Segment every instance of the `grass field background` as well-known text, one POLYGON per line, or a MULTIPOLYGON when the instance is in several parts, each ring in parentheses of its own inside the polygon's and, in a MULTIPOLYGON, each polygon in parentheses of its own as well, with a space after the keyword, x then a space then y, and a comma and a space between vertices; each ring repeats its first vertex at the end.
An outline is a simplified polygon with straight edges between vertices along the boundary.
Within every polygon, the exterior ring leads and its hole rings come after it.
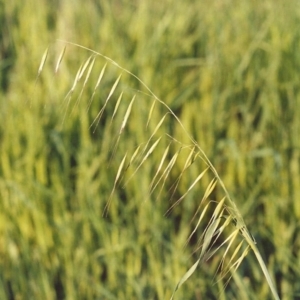
MULTIPOLYGON (((98 125, 90 127, 117 77, 123 72, 109 63, 89 109, 87 107, 105 60, 97 57, 93 71, 78 102, 81 89, 75 90, 69 104, 67 95, 73 84, 78 68, 91 55, 88 51, 58 40, 77 43, 106 55, 143 80, 160 99, 170 106, 193 137, 201 146, 216 168, 255 238, 269 271, 277 286, 281 300, 300 299, 300 9, 298 1, 228 1, 224 0, 184 1, 167 0, 59 1, 0 1, 0 299, 169 299, 177 283, 194 262, 196 256, 192 254, 204 229, 204 224, 185 248, 185 243, 195 224, 192 219, 210 179, 204 179, 194 192, 169 213, 165 214, 171 204, 168 190, 184 166, 184 158, 178 160, 163 188, 150 195, 148 189, 163 152, 157 151, 125 189, 117 188, 107 215, 103 218, 103 211, 112 191, 119 164, 126 152, 134 151, 139 144, 145 143, 164 113, 163 108, 154 109, 147 133, 144 128, 153 99, 140 83, 124 73, 117 91, 123 91, 126 105, 120 106, 120 114, 111 122, 114 106, 108 107, 98 125), (117 131, 131 99, 136 93, 137 97, 130 122, 116 149, 115 158, 109 161, 118 136, 117 131), (40 76, 36 79, 42 56, 48 46, 48 57, 40 76), (57 59, 66 45, 66 50, 58 72, 54 72, 57 59)), ((210 260, 201 265, 175 294, 176 299, 272 299, 270 291, 254 255, 250 252, 224 291, 225 281, 214 276, 221 258, 218 253, 210 260)), ((168 115, 159 133, 167 132, 187 143, 186 136, 168 115)), ((189 187, 188 178, 197 176, 203 166, 199 161, 179 185, 173 200, 181 197, 189 187)), ((162 149, 171 141, 165 136, 160 142, 162 149)), ((179 149, 174 142, 168 161, 179 149)), ((220 197, 217 189, 210 200, 220 197)), ((182 149, 183 158, 189 154, 182 149)))

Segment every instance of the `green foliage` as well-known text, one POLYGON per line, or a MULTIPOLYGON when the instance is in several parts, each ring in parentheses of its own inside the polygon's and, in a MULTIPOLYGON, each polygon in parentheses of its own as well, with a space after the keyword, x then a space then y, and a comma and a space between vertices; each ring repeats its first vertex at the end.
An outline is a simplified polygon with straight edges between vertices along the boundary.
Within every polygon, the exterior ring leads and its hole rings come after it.
MULTIPOLYGON (((234 210, 227 201, 227 211, 216 211, 225 194, 218 183, 205 200, 201 201, 215 177, 209 170, 189 192, 196 178, 206 167, 201 151, 194 146, 198 143, 213 163, 255 239, 282 299, 298 299, 300 292, 299 224, 300 214, 300 148, 298 135, 300 126, 299 29, 299 5, 297 1, 260 2, 256 1, 125 1, 38 1, 0 2, 0 87, 0 299, 169 299, 177 284, 199 257, 204 261, 174 295, 176 299, 273 299, 270 290, 258 263, 251 250, 236 272, 226 274, 226 267, 242 239, 236 220, 229 217, 234 210), (176 114, 186 129, 186 133, 170 112, 141 83, 109 61, 86 50, 55 39, 75 42, 104 54, 143 80, 176 114), (216 250, 232 233, 236 235, 222 270, 219 266, 228 243, 216 250), (227 225, 219 240, 210 247, 214 227, 227 225), (41 57, 48 46, 47 57, 36 80, 41 57), (194 158, 187 171, 183 171, 190 155, 194 158), (96 90, 96 84, 103 69, 103 77, 96 90), (111 90, 120 74, 120 79, 115 90, 111 90), (83 76, 75 85, 76 74, 83 76), (178 205, 169 210, 178 199, 182 199, 178 205), (223 289, 231 275, 230 285, 223 289), (56 63, 62 59, 55 74, 56 63), (194 230, 192 238, 185 244, 194 230)), ((244 244, 232 263, 237 260, 248 248, 244 244)))

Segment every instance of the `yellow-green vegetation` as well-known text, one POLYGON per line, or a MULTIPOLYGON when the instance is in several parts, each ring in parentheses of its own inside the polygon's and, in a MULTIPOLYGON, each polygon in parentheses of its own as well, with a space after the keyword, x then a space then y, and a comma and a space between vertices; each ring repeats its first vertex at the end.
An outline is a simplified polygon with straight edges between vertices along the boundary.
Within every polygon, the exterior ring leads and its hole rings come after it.
POLYGON ((120 0, 104 1, 28 0, 24 1, 0 1, 0 299, 171 299, 277 299, 276 289, 281 300, 300 298, 300 46, 300 9, 298 1, 226 1, 222 0, 186 1, 136 1, 120 0))

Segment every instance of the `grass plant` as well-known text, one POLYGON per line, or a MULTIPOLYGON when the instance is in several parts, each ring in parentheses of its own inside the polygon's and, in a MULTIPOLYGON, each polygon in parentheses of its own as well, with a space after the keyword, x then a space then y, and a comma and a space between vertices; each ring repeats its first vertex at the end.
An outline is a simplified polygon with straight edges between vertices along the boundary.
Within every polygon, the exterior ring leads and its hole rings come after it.
MULTIPOLYGON (((190 240, 198 229, 208 210, 209 205, 216 204, 212 210, 203 234, 197 242, 201 247, 199 257, 193 265, 180 280, 176 287, 174 292, 193 274, 200 263, 212 257, 222 247, 226 247, 218 268, 221 273, 221 278, 225 277, 227 273, 235 272, 251 248, 254 253, 275 299, 279 299, 275 286, 258 249, 255 240, 249 232, 241 215, 214 166, 200 146, 188 133, 180 120, 167 104, 158 98, 144 82, 134 74, 120 66, 110 58, 92 50, 79 45, 70 44, 84 49, 92 53, 87 60, 80 65, 71 88, 65 98, 67 102, 66 112, 71 109, 70 104, 73 93, 86 70, 85 78, 75 105, 79 103, 85 87, 91 76, 95 63, 96 56, 103 58, 107 61, 102 68, 90 99, 88 109, 90 108, 97 90, 106 70, 107 62, 117 67, 121 73, 114 82, 102 106, 90 126, 98 126, 109 105, 114 94, 118 94, 117 90, 122 74, 126 73, 135 78, 152 99, 147 104, 141 103, 137 104, 139 112, 141 106, 147 115, 147 123, 142 131, 147 132, 152 122, 152 116, 160 114, 159 121, 153 125, 154 130, 149 132, 144 142, 138 145, 130 152, 126 140, 125 129, 130 128, 130 120, 136 99, 136 95, 126 104, 124 110, 119 119, 117 118, 121 102, 123 103, 123 90, 112 105, 114 107, 109 126, 113 127, 113 123, 118 123, 117 128, 112 129, 112 141, 108 138, 106 142, 111 143, 110 149, 109 168, 113 169, 111 164, 116 163, 117 170, 111 191, 104 209, 104 215, 107 215, 114 195, 120 187, 125 190, 121 193, 126 195, 133 176, 137 177, 138 183, 145 174, 137 174, 143 168, 147 169, 148 177, 151 169, 156 170, 151 176, 152 180, 143 193, 146 201, 154 194, 155 190, 159 188, 159 194, 153 198, 162 202, 167 197, 171 203, 174 195, 179 193, 179 185, 187 177, 190 182, 187 189, 171 206, 167 212, 171 210, 185 199, 198 184, 209 169, 213 177, 205 189, 203 197, 198 200, 198 208, 191 220, 199 219, 188 240, 190 240), (158 134, 169 114, 176 122, 168 121, 172 124, 172 128, 178 135, 177 124, 183 132, 179 132, 179 138, 184 135, 188 137, 190 144, 184 144, 178 140, 177 136, 172 135, 165 128, 161 135, 158 134), (185 161, 184 167, 178 171, 177 178, 168 190, 161 196, 162 191, 172 174, 172 170, 179 160, 185 161), (191 180, 190 168, 194 164, 199 164, 199 159, 203 161, 206 166, 201 172, 196 171, 197 177, 191 180), (208 200, 218 184, 225 195, 219 200, 208 200), (236 226, 227 233, 229 237, 219 243, 219 237, 232 222, 236 226), (124 143, 126 153, 121 154, 122 160, 118 161, 116 153, 120 152, 119 143, 124 143), (170 162, 166 161, 174 142, 181 147, 173 149, 174 154, 170 155, 170 162), (170 140, 169 144, 164 143, 162 149, 158 146, 165 135, 170 140), (242 241, 236 244, 235 243, 239 233, 243 237, 242 241), (229 257, 227 263, 227 255, 233 247, 233 252, 229 257), (156 152, 160 159, 156 163, 155 158, 156 152), (144 166, 150 160, 150 167, 144 166), (187 154, 183 154, 185 149, 188 149, 187 154), (218 243, 217 249, 212 249, 218 243), (246 247, 242 248, 244 242, 246 247)), ((42 58, 38 72, 40 76, 48 55, 48 47, 42 58)), ((64 47, 56 64, 56 73, 65 52, 64 47)), ((132 132, 126 134, 134 135, 136 131, 135 127, 132 132)), ((225 285, 230 281, 230 275, 225 285)), ((194 191, 194 195, 200 194, 194 191)))
POLYGON ((205 1, 197 3, 193 1, 86 1, 84 6, 80 1, 30 1, 0 3, 1 35, 0 104, 0 299, 171 299, 271 299, 277 299, 275 285, 281 300, 298 299, 300 291, 299 228, 299 106, 299 6, 297 1, 279 1, 275 7, 273 2, 205 1), (52 42, 58 38, 69 42, 52 42), (39 12, 31 17, 33 9, 39 12))

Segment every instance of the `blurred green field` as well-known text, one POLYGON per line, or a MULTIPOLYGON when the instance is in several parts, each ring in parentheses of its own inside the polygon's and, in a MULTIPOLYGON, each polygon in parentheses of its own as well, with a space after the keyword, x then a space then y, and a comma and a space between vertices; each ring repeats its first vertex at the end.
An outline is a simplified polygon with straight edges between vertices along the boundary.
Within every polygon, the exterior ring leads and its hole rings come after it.
MULTIPOLYGON (((204 223, 187 246, 186 241, 195 226, 194 215, 211 176, 203 178, 196 189, 169 213, 165 214, 172 204, 184 194, 204 166, 199 160, 188 171, 174 194, 169 195, 174 183, 180 174, 190 150, 171 140, 165 132, 188 144, 187 136, 168 114, 153 140, 161 136, 157 150, 125 187, 114 185, 120 163, 127 153, 126 162, 140 144, 142 149, 166 111, 164 106, 155 107, 146 131, 145 127, 154 99, 139 82, 109 62, 98 90, 94 90, 98 77, 107 60, 98 56, 88 81, 68 95, 79 68, 92 54, 88 51, 58 40, 76 43, 95 50, 112 59, 144 81, 148 87, 174 111, 190 134, 200 144, 220 175, 255 238, 270 273, 275 282, 281 299, 300 299, 300 1, 238 1, 214 0, 210 1, 138 0, 86 1, 46 0, 8 1, 0 0, 0 299, 108 299, 169 299, 178 281, 195 262, 197 241, 205 228, 204 223), (149 190, 163 152, 171 144, 165 164, 178 154, 176 164, 164 182, 149 196, 149 190), (124 94, 118 113, 113 117, 115 105, 108 105, 98 125, 94 121, 115 81, 121 73, 121 79, 112 100, 116 102, 120 92, 124 94), (118 131, 134 94, 136 97, 128 126, 118 142, 118 131), (42 56, 48 46, 47 60, 39 77, 37 75, 42 56), (55 74, 55 63, 66 45, 66 50, 59 69, 55 74), (102 216, 109 198, 111 202, 107 215, 102 216)), ((225 289, 226 280, 215 276, 221 257, 218 253, 210 260, 202 264, 175 294, 175 299, 273 299, 267 283, 253 254, 249 253, 225 289)), ((217 188, 210 200, 220 199, 222 194, 217 188)))

